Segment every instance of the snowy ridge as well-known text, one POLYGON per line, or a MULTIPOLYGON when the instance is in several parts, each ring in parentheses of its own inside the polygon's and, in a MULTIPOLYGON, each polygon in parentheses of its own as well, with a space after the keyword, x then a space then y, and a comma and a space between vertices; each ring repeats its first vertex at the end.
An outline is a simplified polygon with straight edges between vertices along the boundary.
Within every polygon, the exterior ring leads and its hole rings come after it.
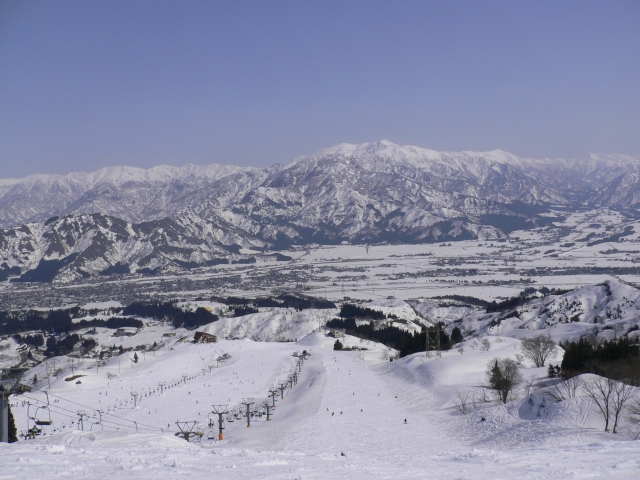
POLYGON ((232 174, 253 169, 250 167, 241 167, 230 165, 213 164, 209 165, 200 165, 188 164, 180 167, 161 165, 146 169, 136 167, 122 166, 105 167, 89 173, 83 172, 72 172, 66 175, 54 174, 36 174, 16 179, 0 179, 0 186, 7 186, 23 184, 32 188, 39 183, 57 184, 62 185, 73 182, 84 183, 88 188, 92 188, 101 183, 109 183, 119 187, 128 182, 163 182, 198 176, 210 179, 217 179, 232 174))
POLYGON ((20 179, 12 179, 0 180, 0 225, 8 226, 33 221, 43 221, 52 216, 73 212, 99 213, 115 215, 128 220, 150 220, 166 216, 170 211, 167 204, 171 202, 170 195, 176 184, 200 184, 204 182, 212 182, 229 175, 251 170, 251 168, 215 164, 204 166, 189 164, 182 167, 160 165, 147 170, 135 167, 119 166, 103 168, 91 173, 76 172, 65 175, 49 174, 36 174, 20 179), (160 208, 163 212, 160 216, 154 215, 153 210, 160 208), (147 204, 141 209, 136 204, 147 204))
POLYGON ((527 301, 519 306, 494 313, 485 313, 484 309, 461 305, 441 306, 439 302, 422 299, 410 302, 413 307, 430 319, 446 323, 450 331, 455 325, 459 327, 465 336, 494 335, 513 337, 519 339, 543 333, 550 335, 555 342, 566 340, 575 340, 588 335, 607 340, 626 335, 630 338, 639 338, 640 316, 640 290, 615 280, 608 280, 600 284, 584 286, 559 295, 540 296, 527 301))
POLYGON ((334 309, 315 310, 311 309, 297 312, 291 309, 273 308, 263 312, 246 315, 235 318, 223 318, 207 326, 203 331, 213 334, 221 338, 233 339, 246 338, 256 341, 270 342, 283 341, 297 341, 316 330, 328 320, 336 316, 338 311, 334 309))
MULTIPOLYGON (((146 170, 127 167, 114 167, 87 174, 70 174, 66 176, 36 175, 17 181, 3 182, 0 188, 0 227, 0 258, 10 266, 33 268, 41 258, 49 258, 45 250, 27 262, 7 239, 45 230, 59 217, 70 223, 98 219, 102 215, 133 225, 161 222, 179 224, 181 229, 197 231, 223 245, 233 244, 287 248, 293 245, 351 243, 431 243, 473 239, 490 240, 502 239, 513 230, 547 225, 552 221, 563 222, 551 205, 560 205, 565 211, 590 205, 595 208, 631 209, 640 204, 640 158, 621 155, 588 155, 574 159, 526 159, 498 150, 487 152, 440 152, 382 141, 358 145, 342 144, 295 160, 289 164, 262 168, 240 168, 216 165, 175 167, 161 166, 146 170)), ((202 263, 212 258, 204 251, 181 256, 181 260, 202 263)), ((87 250, 104 248, 85 236, 87 250)))
POLYGON ((578 193, 583 201, 591 199, 601 205, 632 206, 638 201, 637 181, 621 181, 626 176, 638 173, 640 158, 623 155, 590 154, 576 159, 527 159, 499 150, 487 152, 439 152, 412 146, 400 146, 384 140, 359 145, 341 144, 295 160, 291 163, 262 169, 215 165, 204 166, 188 165, 183 167, 159 166, 148 170, 132 167, 109 167, 90 173, 73 173, 66 175, 33 175, 26 178, 0 181, 0 226, 9 226, 32 221, 43 221, 52 216, 70 213, 101 213, 136 222, 152 220, 174 215, 186 209, 222 215, 228 209, 270 218, 274 215, 285 215, 290 222, 312 227, 327 221, 331 212, 360 230, 371 224, 366 215, 379 222, 391 213, 406 215, 410 206, 430 213, 432 224, 440 220, 491 213, 508 213, 510 202, 519 201, 530 204, 545 202, 571 204, 578 193))

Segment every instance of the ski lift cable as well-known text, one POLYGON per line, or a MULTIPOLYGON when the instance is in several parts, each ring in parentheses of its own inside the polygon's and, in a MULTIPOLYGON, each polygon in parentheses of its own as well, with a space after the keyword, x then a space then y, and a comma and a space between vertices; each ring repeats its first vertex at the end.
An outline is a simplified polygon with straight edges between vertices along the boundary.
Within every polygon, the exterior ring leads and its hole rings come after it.
MULTIPOLYGON (((118 429, 129 432, 135 432, 135 429, 129 425, 123 425, 113 421, 105 420, 100 421, 99 418, 94 416, 95 417, 88 417, 88 419, 95 419, 99 421, 93 423, 101 423, 110 428, 118 429)), ((51 411, 56 415, 61 415, 72 419, 77 421, 77 413, 60 407, 53 406, 54 410, 51 411), (57 410, 58 408, 67 412, 71 412, 71 414, 62 412, 57 410)), ((152 431, 151 429, 140 427, 141 430, 145 430, 152 431)))
MULTIPOLYGON (((93 411, 97 411, 97 409, 66 399, 50 393, 48 394, 54 397, 68 402, 82 407, 93 411)), ((101 414, 110 416, 127 422, 136 423, 135 421, 120 417, 104 411, 101 414)), ((146 424, 139 422, 137 422, 138 425, 142 425, 158 430, 163 430, 163 429, 155 426, 146 424)))
MULTIPOLYGON (((51 411, 57 415, 62 415, 71 418, 76 419, 77 413, 74 411, 55 405, 50 405, 51 411), (57 411, 61 409, 63 411, 57 411), (62 413, 64 412, 70 412, 68 413, 62 413), (71 415, 68 414, 71 413, 71 415)), ((127 431, 134 431, 131 426, 127 425, 120 424, 109 420, 102 420, 103 422, 107 422, 116 425, 125 429, 132 429, 127 431)), ((23 395, 24 397, 37 402, 41 402, 40 401, 29 396, 23 395)), ((96 415, 87 418, 93 418, 98 419, 96 415)), ((149 429, 144 428, 148 431, 149 429)))
MULTIPOLYGON (((50 408, 53 409, 52 412, 58 414, 73 417, 74 419, 77 414, 76 412, 57 405, 50 405, 50 408), (62 411, 71 413, 71 415, 66 414, 57 410, 62 410, 62 411)), ((103 420, 103 422, 108 422, 128 429, 132 426, 119 424, 115 422, 107 420, 103 420)), ((94 419, 99 420, 99 417, 94 414, 86 417, 89 419, 94 419)), ((24 397, 31 398, 26 396, 24 397)), ((36 401, 38 400, 33 399, 36 401)))
POLYGON ((54 411, 53 413, 56 413, 54 414, 59 415, 74 419, 75 420, 76 420, 76 416, 72 416, 66 413, 54 411))
MULTIPOLYGON (((163 431, 163 429, 158 427, 140 423, 137 423, 138 429, 142 429, 152 431, 163 431), (142 425, 149 428, 139 427, 142 425)), ((132 429, 128 431, 135 431, 133 426, 120 424, 111 420, 103 419, 103 422, 108 422, 119 426, 123 428, 132 429)), ((57 405, 50 405, 50 408, 60 409, 73 414, 76 414, 76 412, 57 405)), ((135 424, 137 422, 130 420, 126 419, 109 414, 105 412, 102 412, 103 415, 108 415, 112 416, 117 419, 127 421, 135 424)), ((97 412, 98 410, 67 400, 68 401, 77 405, 88 409, 92 411, 97 412)), ((44 402, 26 395, 23 395, 24 397, 39 403, 44 403, 44 402)), ((98 416, 94 415, 88 418, 93 418, 98 419, 98 416)), ((59 411, 54 413, 60 413, 59 411)))
POLYGON ((73 416, 62 412, 52 412, 55 413, 57 415, 59 415, 67 417, 72 419, 75 420, 77 419, 77 416, 73 416))
MULTIPOLYGON (((51 405, 48 407, 58 409, 68 412, 69 412, 73 414, 76 414, 76 411, 70 410, 60 406, 55 405, 51 405)), ((36 402, 41 402, 41 401, 34 398, 30 397, 26 395, 22 395, 26 398, 32 400, 36 402)))

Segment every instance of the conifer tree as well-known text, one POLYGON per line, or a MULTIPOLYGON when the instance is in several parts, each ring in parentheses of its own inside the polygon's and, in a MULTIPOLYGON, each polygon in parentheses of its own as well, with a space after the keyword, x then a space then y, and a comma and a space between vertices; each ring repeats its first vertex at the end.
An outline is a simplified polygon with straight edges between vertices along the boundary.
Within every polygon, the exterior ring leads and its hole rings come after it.
POLYGON ((9 443, 13 443, 18 442, 18 437, 17 430, 14 417, 11 410, 11 406, 9 404, 8 411, 9 433, 9 443))
POLYGON ((457 326, 453 328, 451 335, 451 342, 454 344, 462 342, 464 339, 459 327, 457 327, 457 326))

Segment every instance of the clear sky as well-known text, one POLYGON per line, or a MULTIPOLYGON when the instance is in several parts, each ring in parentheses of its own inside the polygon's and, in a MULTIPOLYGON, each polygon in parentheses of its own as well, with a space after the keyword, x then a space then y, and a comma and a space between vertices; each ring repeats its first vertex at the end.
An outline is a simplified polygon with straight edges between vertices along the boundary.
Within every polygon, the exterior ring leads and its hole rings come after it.
POLYGON ((516 1, 238 1, 0 1, 0 178, 25 176, 29 174, 94 170, 107 165, 153 166, 158 164, 215 163, 263 166, 290 160, 342 142, 357 143, 382 139, 439 150, 489 150, 499 148, 522 156, 545 157, 575 156, 585 152, 640 154, 640 0, 516 1))

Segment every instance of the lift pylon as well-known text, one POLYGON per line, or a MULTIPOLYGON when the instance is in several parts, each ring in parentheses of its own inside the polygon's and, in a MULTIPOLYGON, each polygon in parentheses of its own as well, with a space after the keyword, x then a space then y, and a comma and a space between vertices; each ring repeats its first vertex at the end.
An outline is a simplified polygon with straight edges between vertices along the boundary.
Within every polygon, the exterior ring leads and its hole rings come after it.
POLYGON ((212 405, 214 414, 218 415, 219 436, 217 440, 223 440, 224 438, 223 432, 224 428, 224 417, 228 412, 227 405, 212 405))

